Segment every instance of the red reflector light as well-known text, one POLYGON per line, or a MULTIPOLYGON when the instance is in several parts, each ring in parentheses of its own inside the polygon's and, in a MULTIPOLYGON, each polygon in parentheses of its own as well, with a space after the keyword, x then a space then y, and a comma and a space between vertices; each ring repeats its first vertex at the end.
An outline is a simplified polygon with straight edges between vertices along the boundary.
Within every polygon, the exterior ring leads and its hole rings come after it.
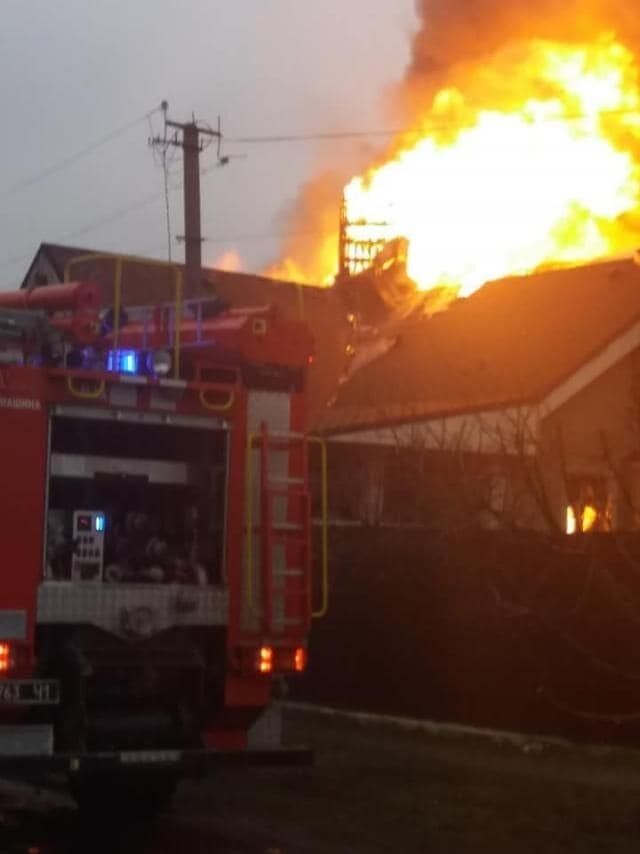
POLYGON ((259 649, 257 659, 257 668, 260 673, 271 673, 273 670, 274 659, 273 650, 271 647, 264 646, 259 649))
POLYGON ((13 651, 11 645, 3 642, 4 643, 0 643, 0 673, 5 673, 12 669, 14 663, 13 658, 14 660, 13 651))
POLYGON ((295 649, 294 660, 294 668, 296 672, 302 672, 306 669, 307 659, 306 649, 303 647, 299 647, 295 649))

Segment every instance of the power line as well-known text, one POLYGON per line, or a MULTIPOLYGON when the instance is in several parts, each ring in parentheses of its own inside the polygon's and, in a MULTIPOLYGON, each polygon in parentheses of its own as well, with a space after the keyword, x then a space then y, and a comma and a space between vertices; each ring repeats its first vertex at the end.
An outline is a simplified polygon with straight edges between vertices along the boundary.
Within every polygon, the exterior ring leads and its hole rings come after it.
MULTIPOLYGON (((71 240, 81 236, 118 220, 131 213, 143 209, 164 196, 164 190, 150 194, 101 217, 74 231, 65 233, 58 238, 59 241, 71 240)), ((171 187, 171 192, 179 187, 171 187)))
MULTIPOLYGON (((204 242, 211 244, 218 244, 248 242, 274 239, 278 239, 282 237, 282 233, 276 232, 257 232, 224 236, 212 238, 204 238, 204 242)), ((296 232, 286 232, 286 237, 310 237, 319 238, 325 236, 327 232, 313 231, 300 231, 296 232)))
POLYGON ((150 134, 149 143, 152 149, 155 161, 158 150, 160 153, 160 163, 163 173, 163 185, 167 243, 167 258, 168 262, 172 262, 172 248, 171 217, 169 193, 169 170, 168 153, 178 150, 170 144, 171 143, 167 136, 167 118, 168 102, 164 99, 161 104, 161 108, 163 115, 163 134, 161 137, 153 131, 151 120, 149 119, 150 134))
POLYGON ((263 144, 297 142, 326 141, 379 137, 392 137, 405 131, 389 129, 390 130, 363 131, 325 132, 315 133, 234 137, 224 137, 227 142, 238 144, 263 144))
MULTIPOLYGON (((129 214, 145 208, 164 197, 164 190, 140 197, 129 204, 112 211, 78 229, 64 233, 56 238, 53 242, 58 243, 74 239, 116 221, 129 214)), ((33 255, 32 251, 6 257, 1 263, 0 270, 4 270, 30 259, 33 255)), ((182 182, 167 186, 169 194, 182 188, 182 182)))
MULTIPOLYGON (((79 229, 65 233, 59 236, 54 242, 59 243, 74 239, 115 221, 131 213, 144 208, 155 202, 164 195, 164 191, 162 191, 140 198, 131 204, 120 208, 106 215, 91 222, 79 229)), ((29 252, 24 254, 12 256, 5 259, 0 269, 6 269, 31 258, 33 253, 29 252)), ((171 192, 179 187, 171 187, 171 192)))
MULTIPOLYGON (((121 218, 146 207, 164 197, 165 189, 140 197, 129 204, 114 210, 78 229, 61 234, 52 242, 59 243, 76 238, 116 221, 121 218)), ((23 262, 29 260, 33 257, 33 252, 29 251, 21 254, 7 257, 0 264, 0 272, 23 262)), ((181 180, 173 184, 169 183, 167 188, 169 194, 181 189, 183 185, 181 180)), ((216 167, 215 165, 202 171, 205 175, 213 172, 216 167)), ((168 173, 170 177, 173 173, 169 168, 168 173)))
MULTIPOLYGON (((294 133, 275 135, 263 135, 224 137, 225 142, 239 144, 267 144, 328 141, 374 138, 390 138, 398 136, 423 136, 431 130, 464 130, 474 125, 463 122, 456 122, 449 120, 432 120, 415 127, 366 130, 354 130, 327 132, 294 133)), ((579 121, 593 117, 584 113, 570 113, 560 116, 535 117, 530 119, 524 118, 532 124, 572 121, 579 121)), ((630 108, 615 109, 598 111, 597 117, 602 118, 610 116, 638 114, 638 110, 630 108)), ((501 112, 497 110, 474 108, 478 112, 501 112)), ((513 113, 504 113, 506 117, 513 113)))
POLYGON ((167 253, 168 261, 172 262, 171 237, 171 219, 170 210, 169 187, 169 171, 167 161, 167 152, 165 148, 162 153, 163 185, 167 238, 167 253))
POLYGON ((161 108, 157 107, 129 122, 120 126, 72 154, 65 157, 41 171, 27 178, 21 180, 9 186, 0 192, 0 199, 4 199, 36 184, 71 166, 111 141, 122 135, 146 120, 161 108))

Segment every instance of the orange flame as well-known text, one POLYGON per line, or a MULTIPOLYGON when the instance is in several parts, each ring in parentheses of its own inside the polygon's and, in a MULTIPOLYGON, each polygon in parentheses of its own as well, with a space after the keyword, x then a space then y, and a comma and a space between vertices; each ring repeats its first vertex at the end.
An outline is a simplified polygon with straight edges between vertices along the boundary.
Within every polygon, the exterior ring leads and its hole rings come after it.
POLYGON ((599 518, 599 514, 596 508, 591 505, 587 504, 582 509, 579 520, 579 527, 574 508, 570 504, 566 510, 566 533, 570 535, 575 534, 578 530, 582 532, 587 532, 594 529, 599 518))
MULTIPOLYGON (((636 248, 640 231, 640 73, 632 53, 610 34, 587 44, 568 44, 543 40, 511 43, 472 65, 456 66, 449 76, 449 85, 438 92, 421 115, 417 130, 403 134, 380 161, 362 175, 353 178, 344 189, 346 212, 356 240, 402 237, 408 240, 407 271, 422 290, 445 285, 466 296, 489 279, 529 272, 541 267, 578 263, 636 248)), ((335 243, 319 239, 313 260, 304 270, 305 281, 325 282, 336 270, 335 243)), ((308 250, 286 262, 281 272, 300 270, 300 260, 310 260, 308 250)))
MULTIPOLYGON (((387 162, 352 180, 345 189, 348 220, 385 221, 388 237, 403 236, 409 240, 408 273, 421 287, 452 286, 465 296, 489 279, 529 272, 541 266, 586 261, 615 252, 630 250, 639 240, 633 226, 640 223, 640 163, 636 156, 640 148, 640 101, 637 69, 631 52, 608 36, 592 45, 570 46, 544 41, 531 42, 524 53, 510 49, 494 59, 494 68, 479 67, 467 73, 466 89, 473 94, 484 84, 498 88, 506 106, 475 109, 468 103, 464 88, 452 87, 439 91, 424 121, 421 136, 405 135, 387 162), (495 80, 499 70, 505 82, 495 80)), ((380 227, 376 224, 372 237, 379 239, 380 227)))

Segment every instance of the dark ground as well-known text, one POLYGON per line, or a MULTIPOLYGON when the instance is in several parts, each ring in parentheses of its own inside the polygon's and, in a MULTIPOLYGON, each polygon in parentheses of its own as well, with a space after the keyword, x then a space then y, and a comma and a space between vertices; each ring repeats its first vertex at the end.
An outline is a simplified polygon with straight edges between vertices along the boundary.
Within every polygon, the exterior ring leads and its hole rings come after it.
POLYGON ((6 803, 0 839, 1 852, 122 852, 128 854, 199 854, 204 851, 219 854, 368 854, 424 852, 435 854, 545 852, 636 852, 640 833, 640 753, 549 745, 532 739, 516 745, 448 733, 403 732, 383 725, 369 726, 298 711, 288 713, 288 738, 313 743, 317 750, 316 767, 307 769, 223 773, 205 782, 182 784, 172 812, 152 827, 135 827, 114 821, 82 827, 74 811, 61 799, 6 803))

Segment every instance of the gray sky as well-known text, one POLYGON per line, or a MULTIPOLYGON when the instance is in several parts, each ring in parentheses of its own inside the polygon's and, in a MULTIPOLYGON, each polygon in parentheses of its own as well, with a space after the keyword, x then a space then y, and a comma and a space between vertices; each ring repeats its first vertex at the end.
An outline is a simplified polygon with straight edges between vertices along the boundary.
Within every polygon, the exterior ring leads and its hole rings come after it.
MULTIPOLYGON (((3 26, 0 32, 0 103, 4 120, 0 172, 0 288, 16 288, 41 240, 166 258, 166 233, 161 171, 146 144, 150 130, 145 120, 66 169, 26 187, 15 187, 120 127, 136 120, 167 98, 171 116, 182 122, 194 111, 197 119, 213 124, 220 113, 226 137, 385 128, 394 123, 383 113, 384 90, 403 73, 415 24, 414 0, 148 0, 2 0, 3 26), (155 194, 159 196, 145 205, 114 218, 116 212, 141 204, 155 194)), ((360 143, 311 143, 264 146, 224 144, 224 153, 248 155, 202 177, 202 210, 205 261, 212 262, 225 250, 237 246, 247 270, 258 270, 277 254, 283 218, 301 183, 320 167, 342 162, 360 143)), ((172 232, 182 234, 181 190, 171 193, 172 232)), ((202 157, 203 170, 214 165, 214 149, 209 149, 202 157)), ((157 113, 151 119, 154 131, 161 131, 161 117, 157 113)), ((175 160, 173 183, 180 180, 181 161, 175 160)), ((174 251, 179 259, 183 252, 174 242, 174 251)))

